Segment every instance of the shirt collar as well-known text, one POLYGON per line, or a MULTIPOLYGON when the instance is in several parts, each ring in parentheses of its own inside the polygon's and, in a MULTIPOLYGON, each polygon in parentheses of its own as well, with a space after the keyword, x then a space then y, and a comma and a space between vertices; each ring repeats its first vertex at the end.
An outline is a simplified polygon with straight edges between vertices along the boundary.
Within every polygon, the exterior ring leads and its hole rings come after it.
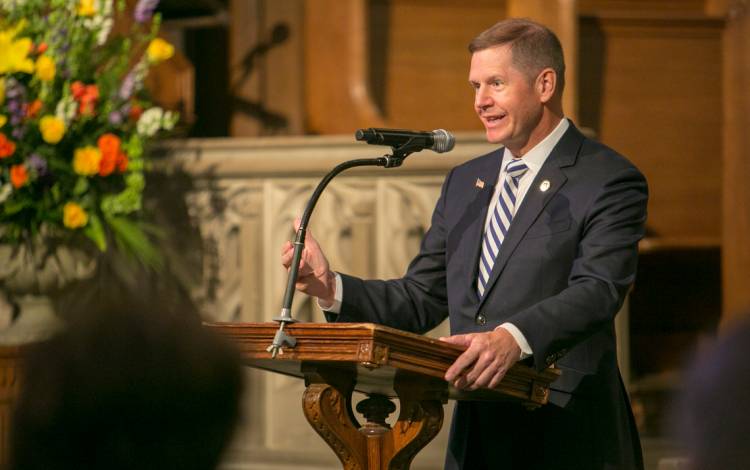
MULTIPOLYGON (((532 173, 537 174, 553 149, 557 144, 569 127, 569 122, 567 118, 563 118, 551 133, 547 135, 544 139, 535 146, 522 157, 524 162, 532 173)), ((513 157, 509 149, 505 147, 502 162, 501 170, 502 172, 513 157)))

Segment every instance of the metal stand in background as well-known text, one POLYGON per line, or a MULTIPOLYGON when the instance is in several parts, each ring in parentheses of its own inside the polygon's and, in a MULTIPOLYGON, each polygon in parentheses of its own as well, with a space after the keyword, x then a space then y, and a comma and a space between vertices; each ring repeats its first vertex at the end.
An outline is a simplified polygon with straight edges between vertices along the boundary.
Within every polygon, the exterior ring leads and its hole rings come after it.
POLYGON ((293 348, 296 344, 296 339, 284 331, 286 325, 297 321, 291 317, 291 310, 301 257, 303 251, 308 223, 312 212, 321 194, 330 181, 337 175, 347 169, 360 166, 381 166, 387 168, 399 167, 403 162, 404 158, 413 152, 422 149, 413 146, 408 142, 398 148, 393 148, 393 155, 386 155, 382 157, 366 159, 357 159, 344 162, 338 165, 321 180, 308 202, 301 219, 294 243, 294 250, 281 311, 279 317, 272 319, 280 324, 272 343, 266 350, 272 353, 273 359, 278 354, 283 354, 283 347, 293 348))

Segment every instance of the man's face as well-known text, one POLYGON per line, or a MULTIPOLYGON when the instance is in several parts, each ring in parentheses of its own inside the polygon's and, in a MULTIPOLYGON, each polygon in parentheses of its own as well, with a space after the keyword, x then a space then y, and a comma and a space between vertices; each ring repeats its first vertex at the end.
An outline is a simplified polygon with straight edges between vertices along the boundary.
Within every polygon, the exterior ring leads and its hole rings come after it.
POLYGON ((488 142, 506 145, 515 156, 521 156, 538 143, 534 131, 539 124, 542 114, 543 106, 535 86, 526 75, 517 69, 512 62, 512 53, 509 47, 504 45, 490 48, 476 52, 472 55, 469 80, 475 91, 474 108, 485 127, 488 142))

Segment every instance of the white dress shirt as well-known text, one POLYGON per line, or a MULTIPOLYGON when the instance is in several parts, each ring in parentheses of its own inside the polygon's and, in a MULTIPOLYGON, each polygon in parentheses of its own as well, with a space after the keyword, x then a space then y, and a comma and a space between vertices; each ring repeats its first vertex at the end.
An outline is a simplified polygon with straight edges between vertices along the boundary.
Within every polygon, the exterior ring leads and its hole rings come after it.
MULTIPOLYGON (((553 149, 557 144, 569 126, 568 120, 563 118, 551 133, 529 151, 522 158, 528 169, 520 179, 516 199, 516 210, 520 207, 533 181, 553 149)), ((485 221, 485 230, 490 222, 506 175, 505 167, 514 158, 507 146, 504 151, 498 179, 485 221)), ((521 359, 531 356, 533 352, 526 338, 516 326, 511 323, 506 322, 496 328, 503 328, 513 336, 521 350, 521 359)), ((318 299, 318 305, 327 312, 336 314, 340 312, 343 295, 343 283, 339 274, 335 272, 335 295, 333 304, 325 307, 318 299)))

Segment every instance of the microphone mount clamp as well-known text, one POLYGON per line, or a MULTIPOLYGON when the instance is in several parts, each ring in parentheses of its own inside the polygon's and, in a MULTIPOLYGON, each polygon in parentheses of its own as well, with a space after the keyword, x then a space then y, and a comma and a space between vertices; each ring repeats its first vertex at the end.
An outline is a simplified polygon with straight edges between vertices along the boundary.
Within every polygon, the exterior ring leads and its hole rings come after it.
POLYGON ((415 152, 420 152, 423 148, 415 139, 411 139, 398 147, 392 147, 392 155, 385 155, 383 156, 386 160, 385 168, 393 168, 401 166, 405 158, 415 152))

